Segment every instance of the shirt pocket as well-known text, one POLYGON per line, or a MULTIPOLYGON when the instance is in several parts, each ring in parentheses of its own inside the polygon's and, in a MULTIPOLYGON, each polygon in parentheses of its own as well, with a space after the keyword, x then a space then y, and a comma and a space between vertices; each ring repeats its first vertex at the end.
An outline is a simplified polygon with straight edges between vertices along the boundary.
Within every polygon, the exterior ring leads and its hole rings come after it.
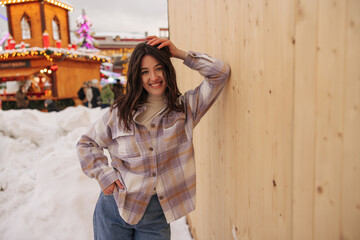
POLYGON ((175 148, 179 145, 184 143, 188 141, 187 135, 185 129, 186 122, 186 118, 185 114, 181 113, 177 113, 176 116, 173 121, 170 121, 169 124, 165 124, 163 130, 163 142, 162 147, 163 145, 164 150, 169 150, 173 148, 175 148))
POLYGON ((117 127, 118 128, 113 128, 111 129, 112 135, 112 143, 108 148, 109 151, 112 156, 123 160, 140 157, 141 155, 138 144, 136 140, 136 136, 135 132, 133 128, 129 131, 124 130, 117 127))

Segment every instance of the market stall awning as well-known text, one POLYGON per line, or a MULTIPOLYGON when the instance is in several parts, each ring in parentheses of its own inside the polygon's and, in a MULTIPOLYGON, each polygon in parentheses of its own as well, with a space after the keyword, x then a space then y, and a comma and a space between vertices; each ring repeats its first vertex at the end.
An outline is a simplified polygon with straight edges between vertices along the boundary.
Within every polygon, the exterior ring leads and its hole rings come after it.
POLYGON ((0 80, 4 80, 7 81, 7 79, 13 79, 15 80, 19 78, 25 78, 37 73, 40 73, 40 70, 43 68, 32 68, 26 69, 22 68, 20 71, 20 69, 16 69, 5 71, 0 71, 0 80))

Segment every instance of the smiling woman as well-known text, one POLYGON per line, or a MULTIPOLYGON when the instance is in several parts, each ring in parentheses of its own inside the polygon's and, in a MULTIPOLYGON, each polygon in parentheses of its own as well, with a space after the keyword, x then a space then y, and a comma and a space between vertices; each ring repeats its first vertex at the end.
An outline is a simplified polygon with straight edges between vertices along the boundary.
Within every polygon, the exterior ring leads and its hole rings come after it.
POLYGON ((126 95, 118 98, 109 111, 90 128, 87 133, 82 136, 77 145, 78 154, 84 173, 90 177, 96 178, 102 189, 94 214, 94 227, 95 239, 112 239, 116 235, 123 239, 170 239, 170 223, 184 216, 195 209, 196 178, 193 143, 192 139, 193 129, 219 96, 227 81, 230 71, 229 67, 222 62, 204 54, 192 52, 187 53, 176 47, 169 39, 161 39, 153 36, 146 38, 147 42, 138 44, 130 57, 126 95), (172 57, 183 60, 185 65, 194 70, 198 71, 205 79, 198 87, 181 94, 178 89, 174 67, 170 59, 172 57), (111 158, 111 166, 108 165, 108 159, 103 153, 104 148, 109 150, 111 158), (109 226, 117 226, 110 229, 109 226))

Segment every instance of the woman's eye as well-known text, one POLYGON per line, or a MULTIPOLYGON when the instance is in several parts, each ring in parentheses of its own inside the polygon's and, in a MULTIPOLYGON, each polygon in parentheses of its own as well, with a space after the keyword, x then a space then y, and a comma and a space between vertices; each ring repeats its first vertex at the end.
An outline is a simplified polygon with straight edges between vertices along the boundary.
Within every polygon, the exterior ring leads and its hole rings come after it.
POLYGON ((143 71, 142 70, 141 75, 147 74, 149 72, 147 71, 143 71))
POLYGON ((163 67, 160 67, 155 70, 159 71, 162 71, 163 69, 163 67))

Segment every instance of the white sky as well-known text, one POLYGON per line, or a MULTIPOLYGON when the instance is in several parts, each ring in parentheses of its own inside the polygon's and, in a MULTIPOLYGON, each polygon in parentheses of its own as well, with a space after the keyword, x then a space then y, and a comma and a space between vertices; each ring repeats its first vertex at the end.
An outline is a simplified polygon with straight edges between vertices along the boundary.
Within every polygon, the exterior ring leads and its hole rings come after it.
MULTIPOLYGON (((159 28, 168 27, 167 0, 100 0, 60 0, 60 1, 68 4, 74 8, 73 12, 69 12, 70 29, 75 31, 76 25, 76 19, 81 15, 82 9, 84 9, 93 25, 91 29, 95 32, 139 32, 143 33, 146 31, 151 35, 159 35, 159 28)), ((2 18, 0 18, 0 33, 7 33, 8 29, 7 22, 2 18)), ((7 17, 5 7, 0 7, 0 14, 5 17, 7 17)))

